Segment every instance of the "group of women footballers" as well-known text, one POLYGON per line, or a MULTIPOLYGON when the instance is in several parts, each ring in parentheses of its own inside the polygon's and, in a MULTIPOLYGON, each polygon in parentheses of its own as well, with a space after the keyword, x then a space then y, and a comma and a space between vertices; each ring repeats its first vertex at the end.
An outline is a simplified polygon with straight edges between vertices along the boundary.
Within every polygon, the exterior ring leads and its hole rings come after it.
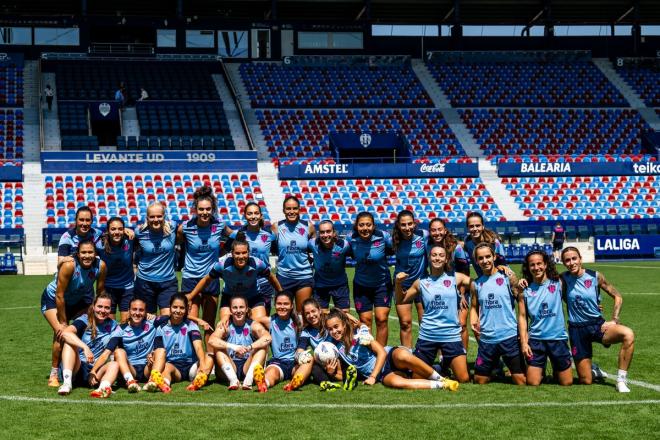
POLYGON ((578 248, 566 247, 560 257, 567 270, 559 275, 552 257, 535 250, 525 256, 521 281, 506 265, 503 246, 477 212, 468 213, 466 223, 469 233, 461 243, 440 219, 431 220, 428 231, 419 228, 411 211, 400 211, 391 234, 377 227, 370 212, 358 213, 351 233, 345 239, 338 236, 331 221, 323 221, 316 227, 301 218, 299 199, 289 195, 283 203, 285 219, 266 228, 259 204, 248 203, 244 210, 245 225, 234 231, 217 217, 217 200, 208 186, 194 191, 193 218, 178 225, 166 219, 164 206, 157 202, 148 205, 145 223, 130 231, 120 217, 109 219, 105 233, 93 228, 93 214, 87 206, 77 210, 75 226, 63 235, 58 250, 58 272, 42 294, 42 313, 54 331, 49 385, 68 395, 75 384, 92 386, 92 397, 109 397, 117 377, 133 393, 141 390, 170 392, 172 382, 190 381, 189 390, 202 388, 212 371, 233 390, 257 388, 262 392, 284 380, 286 390, 293 390, 312 380, 324 390, 353 389, 359 379, 370 386, 377 382, 393 388, 454 390, 470 378, 467 360, 468 320, 479 347, 473 374, 474 383, 485 384, 504 362, 515 384, 540 385, 548 358, 559 385, 573 384, 572 359, 581 384, 592 383, 592 343, 620 344, 616 390, 628 393, 627 372, 634 350, 634 332, 618 322, 623 298, 602 274, 584 268, 578 248), (394 298, 400 326, 400 346, 388 347, 388 319, 394 298), (321 364, 310 351, 326 340, 335 345, 337 357, 321 364), (353 300, 359 319, 351 317, 346 257, 354 258, 353 300), (610 321, 603 320, 600 303, 601 288, 615 300, 610 321), (413 347, 412 327, 413 303, 419 318, 419 337, 413 347), (181 289, 176 278, 177 245, 183 256, 181 289), (270 253, 278 256, 276 277, 270 270, 270 253), (396 258, 393 282, 388 261, 390 254, 396 258), (565 324, 563 301, 568 311, 568 333, 565 324), (222 256, 225 239, 231 250, 222 256), (476 279, 470 279, 470 266, 475 270, 476 279), (219 278, 225 282, 221 296, 219 278), (375 320, 375 339, 370 333, 375 320))

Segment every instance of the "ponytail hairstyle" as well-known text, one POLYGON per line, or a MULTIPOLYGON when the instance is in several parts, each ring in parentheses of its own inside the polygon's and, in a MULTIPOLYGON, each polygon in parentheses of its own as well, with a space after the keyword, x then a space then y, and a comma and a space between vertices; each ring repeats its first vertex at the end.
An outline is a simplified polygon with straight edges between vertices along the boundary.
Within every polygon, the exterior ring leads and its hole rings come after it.
POLYGON ((103 236, 103 243, 104 251, 108 254, 112 254, 112 248, 110 242, 110 227, 111 223, 119 221, 125 230, 125 223, 122 218, 117 216, 113 216, 107 221, 106 226, 106 230, 103 236))
POLYGON ((302 318, 303 326, 306 327, 308 326, 311 327, 311 323, 306 320, 304 312, 306 306, 310 305, 314 307, 319 310, 320 329, 320 335, 325 337, 326 331, 325 323, 326 321, 326 315, 323 311, 319 303, 313 296, 303 301, 302 306, 302 318))
POLYGON ((431 252, 436 248, 440 248, 444 250, 446 254, 446 261, 442 271, 446 272, 453 271, 454 267, 453 266, 453 260, 450 253, 447 250, 442 244, 431 244, 429 247, 427 258, 428 256, 428 265, 430 270, 431 265, 430 256, 431 252))
POLYGON ((467 214, 466 219, 466 228, 468 225, 468 220, 471 218, 476 217, 480 219, 482 225, 484 226, 481 237, 481 242, 485 242, 494 245, 496 241, 501 240, 497 233, 492 230, 485 227, 484 219, 482 214, 476 211, 472 211, 467 214))
POLYGON ((213 192, 212 188, 206 185, 203 185, 195 190, 193 194, 193 209, 196 210, 198 205, 200 201, 208 201, 211 203, 212 215, 215 218, 217 214, 218 206, 217 199, 213 192))
POLYGON ((474 262, 478 261, 476 256, 479 249, 485 248, 489 249, 494 259, 496 255, 494 248, 492 244, 487 242, 479 242, 475 247, 473 251, 472 257, 474 262))
POLYGON ((287 195, 284 200, 283 203, 283 210, 285 207, 286 203, 292 200, 296 202, 299 208, 300 206, 300 201, 297 196, 291 195, 287 195))
POLYGON ((98 254, 95 243, 90 239, 86 239, 79 242, 76 252, 75 257, 74 255, 75 259, 79 264, 80 262, 79 257, 79 253, 82 246, 88 245, 92 246, 92 248, 94 251, 95 255, 99 255, 98 254))
POLYGON ((339 308, 333 307, 329 312, 326 318, 326 322, 331 319, 335 318, 340 320, 344 326, 344 334, 341 341, 344 345, 345 350, 348 351, 352 345, 353 335, 355 329, 352 324, 348 319, 345 312, 339 308))
MULTIPOLYGON (((185 311, 186 309, 186 314, 188 313, 189 309, 189 301, 186 295, 180 292, 178 292, 170 297, 169 306, 171 308, 175 300, 180 300, 184 303, 185 311)), ((187 315, 184 318, 185 321, 187 319, 187 315)))
MULTIPOLYGON (((430 221, 429 226, 429 231, 433 223, 438 223, 442 224, 445 228, 446 232, 440 244, 446 251, 448 255, 448 259, 451 260, 455 250, 458 244, 458 240, 454 234, 446 227, 445 221, 439 218, 435 218, 430 221)), ((431 242, 433 238, 429 237, 429 241, 431 242)))
POLYGON ((393 227, 392 234, 392 247, 394 251, 396 251, 400 242, 403 240, 403 235, 400 229, 400 222, 402 218, 406 216, 410 216, 415 223, 415 217, 413 212, 407 209, 400 211, 397 215, 397 217, 393 227))
POLYGON ((112 304, 112 297, 104 292, 95 297, 93 303, 88 307, 87 316, 88 320, 87 329, 91 331, 91 340, 95 339, 97 334, 97 325, 99 324, 96 319, 94 311, 94 308, 98 301, 102 299, 108 299, 112 304))
POLYGON ((244 218, 245 218, 248 208, 253 207, 253 206, 257 208, 261 217, 261 218, 259 222, 259 227, 263 229, 265 222, 264 224, 263 213, 261 207, 258 203, 251 201, 246 204, 244 208, 243 213, 244 218))
POLYGON ((240 295, 235 295, 230 298, 229 303, 231 309, 231 304, 236 300, 243 300, 246 306, 246 319, 249 319, 250 314, 251 310, 249 306, 249 302, 245 296, 238 294, 240 295))
POLYGON ((332 225, 331 226, 335 241, 337 238, 337 233, 334 224, 331 220, 326 219, 319 222, 318 226, 315 240, 317 245, 320 246, 322 245, 320 239, 320 226, 326 224, 332 225))
POLYGON ((563 262, 564 257, 567 252, 572 252, 570 251, 577 253, 578 257, 582 260, 582 256, 578 248, 573 246, 568 246, 563 249, 560 256, 561 261, 563 262))
POLYGON ((250 250, 250 246, 249 243, 246 239, 246 235, 244 231, 241 231, 237 232, 236 237, 233 241, 231 245, 231 251, 233 252, 235 248, 235 247, 243 245, 247 247, 248 249, 248 254, 250 250))
POLYGON ((531 256, 536 255, 540 255, 543 259, 544 263, 546 266, 546 274, 547 278, 553 281, 557 281, 559 279, 559 275, 557 271, 556 266, 552 258, 542 250, 532 250, 526 255, 522 264, 522 272, 523 276, 528 283, 532 283, 534 278, 529 268, 529 260, 531 256))
POLYGON ((172 228, 171 224, 167 219, 167 212, 164 204, 158 201, 154 201, 147 206, 147 215, 144 223, 140 227, 140 231, 146 231, 149 227, 148 217, 148 213, 149 209, 156 207, 160 207, 163 211, 164 222, 163 227, 163 236, 169 236, 172 232, 172 228))
MULTIPOLYGON (((87 205, 85 205, 78 208, 75 213, 74 221, 77 222, 77 220, 80 214, 84 212, 88 212, 91 216, 92 224, 94 223, 94 215, 91 208, 87 205)), ((78 225, 74 223, 74 227, 78 225)))
POLYGON ((366 211, 363 211, 357 214, 355 221, 353 225, 353 231, 357 236, 358 232, 357 226, 361 218, 368 217, 374 225, 374 231, 376 230, 375 227, 375 223, 374 216, 370 213, 366 211))

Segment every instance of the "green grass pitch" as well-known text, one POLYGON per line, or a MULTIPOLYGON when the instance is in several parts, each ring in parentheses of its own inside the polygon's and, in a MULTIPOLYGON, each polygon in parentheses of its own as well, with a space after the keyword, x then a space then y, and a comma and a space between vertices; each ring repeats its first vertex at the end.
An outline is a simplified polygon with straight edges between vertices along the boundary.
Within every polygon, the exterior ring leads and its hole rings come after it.
MULTIPOLYGON (((171 395, 141 393, 133 396, 121 388, 109 400, 99 401, 88 397, 88 389, 77 388, 69 397, 60 397, 45 385, 49 368, 51 333, 38 308, 41 292, 52 277, 4 276, 0 281, 0 438, 108 438, 113 432, 133 439, 150 438, 291 438, 295 439, 322 438, 467 438, 496 439, 527 438, 606 439, 658 438, 660 430, 660 319, 660 262, 633 262, 589 265, 602 272, 624 295, 622 321, 636 332, 635 354, 629 377, 643 384, 631 384, 632 393, 625 395, 616 394, 612 380, 603 384, 565 388, 550 384, 536 388, 497 383, 484 386, 462 385, 458 392, 389 390, 378 384, 372 388, 362 385, 352 392, 321 393, 313 384, 293 393, 284 393, 279 385, 264 395, 253 392, 228 392, 224 386, 213 384, 196 393, 186 392, 184 383, 175 385, 171 395)), ((594 358, 606 372, 615 373, 618 349, 595 346, 594 358)), ((398 343, 398 326, 393 308, 389 343, 398 343)), ((467 360, 472 363, 476 355, 476 343, 472 340, 467 360)), ((607 296, 604 300, 605 316, 609 316, 612 301, 607 296)))

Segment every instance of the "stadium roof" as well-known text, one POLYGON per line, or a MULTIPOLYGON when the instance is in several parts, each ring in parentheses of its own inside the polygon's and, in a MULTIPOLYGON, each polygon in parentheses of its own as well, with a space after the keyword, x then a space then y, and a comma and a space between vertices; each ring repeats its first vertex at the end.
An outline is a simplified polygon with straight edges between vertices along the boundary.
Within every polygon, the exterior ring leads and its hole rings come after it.
POLYGON ((543 24, 547 19, 555 23, 570 24, 618 24, 660 24, 660 1, 654 0, 412 0, 241 0, 228 1, 216 0, 122 0, 101 1, 97 0, 0 0, 0 14, 12 16, 67 16, 71 18, 81 17, 85 6, 87 16, 147 16, 168 18, 181 17, 216 18, 225 20, 270 21, 283 23, 290 22, 322 23, 327 22, 438 24, 451 24, 458 22, 465 24, 529 24, 534 18, 536 24, 543 24))

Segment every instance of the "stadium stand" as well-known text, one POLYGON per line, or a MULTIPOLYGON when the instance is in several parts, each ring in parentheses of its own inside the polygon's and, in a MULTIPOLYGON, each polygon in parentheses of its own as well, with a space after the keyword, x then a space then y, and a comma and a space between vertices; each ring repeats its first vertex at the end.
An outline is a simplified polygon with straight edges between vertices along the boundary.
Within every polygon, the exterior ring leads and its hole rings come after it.
POLYGON ((0 182, 0 193, 2 197, 2 216, 0 219, 0 228, 23 228, 23 183, 19 182, 14 183, 8 182, 0 182))
POLYGON ((502 63, 427 63, 428 68, 448 97, 453 107, 622 107, 628 105, 623 96, 591 62, 558 63, 554 62, 504 62, 502 63))
POLYGON ((243 63, 240 68, 240 73, 251 100, 252 108, 323 108, 345 108, 350 107, 373 108, 411 107, 432 107, 432 102, 410 66, 327 66, 321 67, 299 66, 285 66, 273 63, 243 63))
POLYGON ((657 68, 640 66, 626 66, 617 68, 617 72, 637 93, 647 106, 655 107, 660 105, 660 72, 657 68))
POLYGON ((0 109, 0 159, 22 159, 24 151, 24 114, 22 109, 0 109))
POLYGON ((368 211, 373 214, 377 223, 393 223, 398 212, 403 209, 409 209, 415 212, 419 221, 426 222, 435 217, 439 216, 450 221, 463 221, 464 211, 477 210, 482 212, 487 221, 498 221, 505 220, 499 208, 495 203, 480 178, 450 178, 444 179, 428 178, 394 179, 367 179, 282 181, 280 184, 285 194, 293 194, 301 199, 301 212, 306 213, 312 221, 318 221, 324 218, 330 218, 333 222, 348 223, 353 222, 355 214, 361 211, 368 211), (459 211, 454 209, 456 205, 464 207, 459 211))
POLYGON ((491 109, 462 109, 458 111, 465 124, 487 155, 583 154, 639 154, 641 150, 641 132, 650 128, 633 109, 602 109, 598 110, 580 109, 491 109))
POLYGON ((222 218, 232 224, 242 223, 242 209, 248 201, 255 201, 262 207, 265 220, 269 219, 262 194, 260 182, 255 174, 204 174, 178 173, 176 174, 141 174, 137 175, 123 174, 88 175, 46 175, 45 180, 47 223, 48 228, 59 228, 68 227, 74 220, 76 208, 82 205, 89 205, 96 214, 95 218, 97 226, 104 227, 109 217, 120 216, 129 224, 134 225, 141 221, 146 212, 147 203, 157 200, 166 202, 168 218, 177 221, 189 218, 194 189, 204 184, 211 186, 218 198, 219 212, 222 218))
POLYGON ((16 63, 12 61, 2 61, 0 64, 0 107, 23 107, 24 103, 23 89, 24 85, 23 78, 23 67, 22 63, 16 63))

